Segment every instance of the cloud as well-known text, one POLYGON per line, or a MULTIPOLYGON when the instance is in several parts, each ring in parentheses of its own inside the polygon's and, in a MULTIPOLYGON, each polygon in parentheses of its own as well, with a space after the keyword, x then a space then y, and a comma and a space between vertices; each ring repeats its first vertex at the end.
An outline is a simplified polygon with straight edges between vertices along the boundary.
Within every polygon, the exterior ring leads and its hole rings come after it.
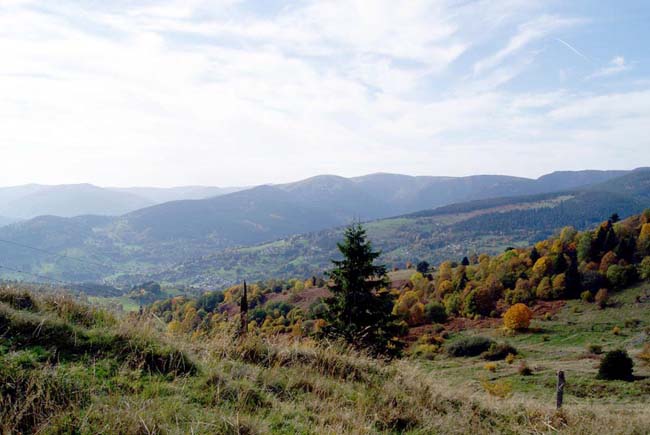
POLYGON ((474 74, 478 75, 486 71, 497 67, 507 59, 525 48, 533 42, 538 40, 548 35, 554 31, 581 23, 584 20, 545 15, 543 15, 518 26, 517 33, 509 39, 508 43, 501 49, 495 53, 487 57, 480 60, 474 64, 474 74))
POLYGON ((577 27, 582 19, 568 18, 544 10, 543 2, 526 1, 451 3, 444 1, 413 1, 407 6, 390 1, 304 1, 256 11, 259 4, 234 1, 112 1, 85 3, 64 0, 42 4, 25 0, 0 3, 0 149, 0 184, 90 182, 106 185, 250 184, 289 181, 320 173, 351 175, 380 171, 458 175, 474 172, 507 172, 525 176, 557 168, 568 161, 551 156, 577 149, 596 136, 603 149, 598 158, 590 152, 579 161, 595 166, 622 159, 601 144, 621 137, 622 129, 627 128, 638 159, 650 159, 647 140, 640 130, 650 110, 644 103, 642 90, 626 93, 594 94, 565 89, 509 89, 509 82, 537 65, 540 40, 577 27), (607 124, 599 120, 609 104, 607 124))
POLYGON ((608 66, 602 68, 588 76, 587 79, 590 79, 602 77, 606 77, 614 75, 621 73, 630 69, 630 65, 626 62, 624 56, 616 56, 609 62, 608 66))

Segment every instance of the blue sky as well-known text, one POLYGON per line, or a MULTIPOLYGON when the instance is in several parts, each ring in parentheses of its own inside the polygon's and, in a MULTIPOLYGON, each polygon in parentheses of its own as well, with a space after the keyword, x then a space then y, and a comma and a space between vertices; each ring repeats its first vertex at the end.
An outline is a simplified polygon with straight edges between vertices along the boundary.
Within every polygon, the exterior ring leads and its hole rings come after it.
POLYGON ((0 184, 89 182, 101 185, 234 185, 284 182, 324 173, 349 176, 381 171, 426 175, 460 175, 498 173, 534 177, 553 170, 623 168, 650 165, 650 4, 646 1, 470 1, 239 1, 235 0, 71 1, 1 0, 0 11, 0 184))

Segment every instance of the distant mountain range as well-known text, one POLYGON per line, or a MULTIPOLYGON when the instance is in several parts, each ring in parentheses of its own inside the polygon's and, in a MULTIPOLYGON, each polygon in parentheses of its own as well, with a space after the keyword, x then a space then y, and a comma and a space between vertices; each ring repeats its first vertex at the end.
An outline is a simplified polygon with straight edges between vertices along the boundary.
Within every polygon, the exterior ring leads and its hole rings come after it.
MULTIPOLYGON (((321 245, 332 248, 339 231, 333 231, 334 237, 320 238, 314 234, 349 223, 353 219, 369 221, 396 216, 402 217, 372 222, 369 227, 392 229, 375 233, 378 243, 391 249, 390 261, 434 256, 433 252, 446 243, 456 243, 456 238, 447 239, 438 233, 451 231, 439 222, 440 207, 456 203, 465 204, 457 207, 497 208, 498 212, 525 213, 526 217, 519 216, 516 231, 527 226, 526 241, 565 224, 580 226, 602 218, 607 209, 623 214, 634 213, 648 205, 650 170, 640 169, 632 171, 593 171, 557 172, 535 179, 490 175, 463 177, 417 177, 393 174, 376 174, 352 178, 324 175, 293 183, 249 188, 230 193, 218 188, 183 188, 163 190, 142 188, 108 189, 86 185, 0 189, 0 216, 30 216, 40 206, 45 215, 0 227, 0 264, 29 272, 72 281, 109 280, 123 283, 153 274, 165 279, 211 285, 239 278, 250 273, 251 266, 259 266, 259 273, 303 273, 321 261, 304 254, 321 245), (249 263, 232 259, 262 251, 258 246, 276 240, 274 247, 282 246, 283 252, 274 258, 259 258, 249 263), (183 199, 141 207, 168 197, 211 195, 203 199, 183 199), (7 204, 23 204, 21 213, 7 213, 7 204), (540 202, 545 205, 515 207, 511 204, 536 204, 540 202), (272 261, 281 261, 284 268, 271 267, 272 261), (36 247, 60 256, 19 246, 36 247), (548 192, 563 192, 546 198, 548 192), (421 224, 422 219, 431 219, 429 223, 421 224), (122 214, 120 210, 136 209, 122 214), (570 210, 578 206, 577 214, 570 210)), ((478 227, 489 221, 486 213, 452 212, 479 219, 478 227)), ((331 254, 325 248, 322 259, 331 254)))
MULTIPOLYGON (((7 221, 23 220, 46 215, 62 217, 71 217, 85 215, 119 216, 146 207, 165 202, 184 199, 201 199, 231 193, 239 188, 228 188, 193 186, 168 188, 105 188, 87 184, 55 185, 54 186, 31 184, 27 185, 0 188, 0 216, 5 216, 7 221)), ((0 220, 0 226, 4 221, 0 220)))
MULTIPOLYGON (((626 175, 608 182, 553 193, 495 198, 455 204, 396 217, 370 221, 365 224, 370 240, 383 252, 379 260, 390 266, 404 267, 405 263, 426 260, 433 264, 446 260, 460 261, 462 257, 474 253, 498 253, 510 246, 527 246, 547 238, 563 226, 572 226, 578 229, 585 229, 605 220, 616 213, 625 218, 650 207, 650 170, 626 175)), ((246 279, 253 280, 271 277, 307 277, 320 274, 332 265, 330 260, 338 258, 337 242, 342 239, 343 227, 338 227, 310 233, 297 235, 253 246, 227 248, 205 256, 192 257, 151 277, 156 280, 179 283, 201 287, 219 287, 246 279)))
POLYGON ((10 224, 16 221, 16 219, 0 216, 0 227, 10 224))

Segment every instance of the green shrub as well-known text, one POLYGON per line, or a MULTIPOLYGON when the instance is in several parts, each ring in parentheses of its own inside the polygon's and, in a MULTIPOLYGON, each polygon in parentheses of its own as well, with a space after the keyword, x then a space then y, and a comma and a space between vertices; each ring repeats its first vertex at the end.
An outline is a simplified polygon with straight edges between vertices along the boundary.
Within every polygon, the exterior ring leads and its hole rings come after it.
POLYGON ((433 344, 418 344, 414 349, 412 353, 414 357, 422 359, 433 360, 438 352, 440 346, 433 344))
POLYGON ((641 262, 638 267, 638 273, 641 279, 646 280, 650 280, 650 256, 645 256, 641 262))
POLYGON ((462 304, 462 302, 459 294, 455 293, 450 294, 446 295, 443 301, 446 311, 447 315, 450 316, 459 314, 462 304))
POLYGON ((428 303, 425 307, 425 317, 429 323, 445 323, 448 317, 447 315, 446 308, 440 303, 435 301, 428 303))
POLYGON ((463 357, 476 356, 488 351, 495 342, 489 338, 478 336, 470 337, 462 338, 455 342, 447 346, 446 350, 449 355, 455 357, 463 357))
POLYGON ((483 352, 480 356, 484 359, 490 361, 504 360, 509 354, 516 355, 518 351, 513 347, 506 343, 492 343, 487 351, 483 352))
POLYGON ((584 290, 580 295, 582 301, 585 302, 592 302, 593 300, 593 294, 588 290, 584 290))
POLYGON ((607 352, 600 363, 597 377, 600 379, 611 380, 632 380, 633 362, 625 350, 619 350, 621 349, 607 352))
POLYGON ((636 269, 633 265, 627 266, 621 266, 616 264, 609 267, 606 274, 608 281, 613 289, 618 290, 622 289, 628 286, 633 283, 636 278, 636 269))

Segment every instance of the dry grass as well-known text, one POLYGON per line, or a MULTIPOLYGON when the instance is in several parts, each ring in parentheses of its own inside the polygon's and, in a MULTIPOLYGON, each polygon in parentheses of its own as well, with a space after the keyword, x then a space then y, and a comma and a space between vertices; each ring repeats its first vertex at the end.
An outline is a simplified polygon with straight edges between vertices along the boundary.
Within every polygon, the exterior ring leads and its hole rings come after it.
POLYGON ((495 379, 458 385, 441 373, 429 371, 416 360, 381 361, 342 347, 280 337, 271 339, 254 336, 236 340, 228 331, 214 338, 169 337, 155 319, 125 318, 116 323, 79 321, 65 313, 83 311, 84 307, 69 307, 64 311, 48 308, 44 301, 36 299, 37 309, 16 309, 0 302, 0 431, 4 433, 80 433, 169 434, 194 433, 369 434, 382 433, 445 434, 490 433, 533 434, 558 432, 570 434, 600 433, 643 434, 650 428, 650 409, 642 404, 571 404, 559 415, 550 403, 542 402, 516 390, 505 391, 503 381, 495 379), (44 332, 55 341, 36 340, 44 332), (66 339, 55 331, 73 333, 66 339))

